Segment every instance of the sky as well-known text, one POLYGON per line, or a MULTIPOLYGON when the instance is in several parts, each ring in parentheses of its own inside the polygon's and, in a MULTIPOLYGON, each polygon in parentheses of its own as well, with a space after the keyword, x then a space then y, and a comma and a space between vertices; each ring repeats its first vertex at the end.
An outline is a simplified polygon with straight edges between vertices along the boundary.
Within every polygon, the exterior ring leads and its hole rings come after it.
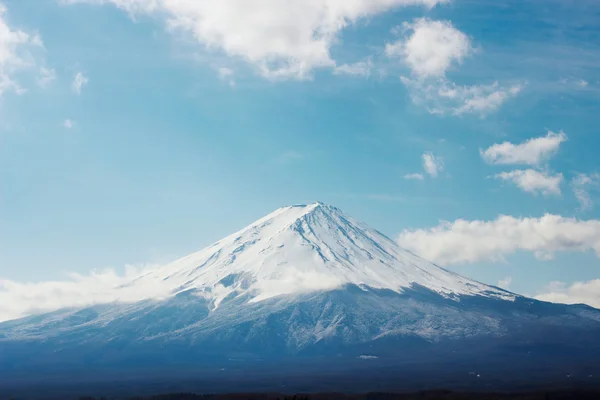
POLYGON ((598 109, 600 93, 600 4, 595 0, 496 0, 219 0, 2 0, 0 19, 0 293, 4 302, 41 302, 75 280, 116 279, 134 268, 163 264, 203 248, 284 205, 323 201, 374 227, 425 258, 471 278, 539 299, 600 307, 600 185, 598 109))

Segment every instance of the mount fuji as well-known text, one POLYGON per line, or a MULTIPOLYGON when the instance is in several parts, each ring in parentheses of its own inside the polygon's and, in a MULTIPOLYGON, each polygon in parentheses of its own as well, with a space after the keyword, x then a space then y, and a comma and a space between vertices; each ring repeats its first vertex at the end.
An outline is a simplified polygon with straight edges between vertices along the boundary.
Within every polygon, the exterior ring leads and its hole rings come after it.
POLYGON ((10 383, 54 380, 58 374, 100 380, 127 376, 198 379, 199 374, 213 383, 252 373, 253 382, 263 382, 269 388, 283 376, 340 371, 373 383, 380 379, 398 383, 397 374, 432 385, 436 377, 460 376, 462 380, 481 382, 493 376, 496 384, 509 375, 516 380, 536 377, 540 383, 579 376, 591 380, 600 375, 600 311, 584 305, 551 304, 531 299, 466 278, 437 266, 400 247, 396 242, 328 205, 319 203, 281 208, 203 250, 144 273, 110 290, 113 301, 76 308, 63 309, 0 323, 0 388, 10 383))

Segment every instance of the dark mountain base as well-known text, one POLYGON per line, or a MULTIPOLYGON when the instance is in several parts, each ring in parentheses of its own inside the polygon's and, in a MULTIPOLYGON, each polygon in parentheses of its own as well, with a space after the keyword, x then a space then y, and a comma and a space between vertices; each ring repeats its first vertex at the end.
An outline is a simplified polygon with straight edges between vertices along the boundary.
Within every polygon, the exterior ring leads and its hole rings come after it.
MULTIPOLYGON (((148 397, 112 398, 110 400, 505 400, 595 400, 600 399, 600 391, 580 390, 544 391, 521 393, 494 393, 456 392, 440 390, 411 393, 390 393, 376 392, 360 394, 328 393, 301 393, 292 395, 280 393, 251 393, 217 394, 199 395, 191 393, 180 393, 166 394, 148 397)), ((97 398, 83 396, 76 400, 108 400, 106 397, 97 398)))
MULTIPOLYGON (((16 399, 76 400, 87 395, 97 399, 128 399, 136 397, 146 399, 158 393, 361 393, 374 392, 386 393, 413 392, 443 388, 460 393, 535 393, 527 397, 501 396, 491 397, 445 393, 438 393, 439 397, 396 397, 379 394, 374 397, 347 396, 327 397, 308 397, 312 399, 367 399, 396 399, 428 398, 455 399, 465 398, 498 399, 508 398, 519 399, 600 399, 600 366, 575 363, 546 364, 528 363, 518 359, 511 365, 491 365, 485 361, 462 363, 412 363, 402 366, 377 365, 377 360, 360 360, 367 364, 360 369, 335 367, 327 368, 287 365, 280 365, 276 368, 237 366, 229 365, 225 370, 191 369, 137 371, 135 375, 124 373, 118 379, 114 373, 109 379, 105 371, 88 371, 80 375, 72 374, 51 374, 45 382, 32 384, 25 379, 0 380, 0 399, 16 399), (592 396, 575 390, 597 390, 592 396), (93 380, 92 373, 98 373, 93 380)), ((274 397, 259 394, 251 399, 285 398, 281 394, 274 397)), ((198 397, 163 397, 163 399, 202 399, 198 397)), ((223 395, 224 397, 204 397, 208 399, 247 398, 223 395)))

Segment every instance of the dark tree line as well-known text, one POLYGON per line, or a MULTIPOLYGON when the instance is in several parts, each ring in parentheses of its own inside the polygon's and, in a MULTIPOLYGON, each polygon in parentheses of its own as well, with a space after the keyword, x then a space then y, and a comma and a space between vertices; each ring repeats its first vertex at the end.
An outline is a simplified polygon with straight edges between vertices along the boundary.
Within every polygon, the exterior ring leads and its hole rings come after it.
POLYGON ((408 394, 374 393, 351 395, 336 393, 286 395, 282 394, 257 393, 253 394, 221 394, 199 395, 191 393, 178 393, 147 397, 139 397, 124 399, 113 399, 86 397, 82 397, 78 400, 596 400, 600 399, 600 391, 561 391, 514 394, 504 393, 458 393, 447 391, 431 391, 408 394))

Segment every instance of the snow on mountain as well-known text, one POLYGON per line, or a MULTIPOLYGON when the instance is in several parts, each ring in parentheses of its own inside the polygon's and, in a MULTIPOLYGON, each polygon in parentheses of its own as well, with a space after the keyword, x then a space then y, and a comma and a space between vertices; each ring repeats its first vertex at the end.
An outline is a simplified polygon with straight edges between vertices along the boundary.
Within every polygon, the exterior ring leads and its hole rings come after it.
POLYGON ((197 293, 211 301, 215 309, 225 297, 250 295, 250 302, 259 302, 276 296, 335 289, 350 284, 380 289, 389 289, 399 293, 415 284, 421 285, 447 297, 456 298, 460 295, 481 295, 513 300, 515 296, 505 291, 463 277, 434 265, 401 248, 393 241, 377 231, 347 216, 337 208, 318 202, 310 205, 298 205, 281 208, 248 226, 205 249, 150 272, 117 289, 136 292, 136 288, 155 288, 155 293, 174 294, 191 289, 197 289, 197 293))

